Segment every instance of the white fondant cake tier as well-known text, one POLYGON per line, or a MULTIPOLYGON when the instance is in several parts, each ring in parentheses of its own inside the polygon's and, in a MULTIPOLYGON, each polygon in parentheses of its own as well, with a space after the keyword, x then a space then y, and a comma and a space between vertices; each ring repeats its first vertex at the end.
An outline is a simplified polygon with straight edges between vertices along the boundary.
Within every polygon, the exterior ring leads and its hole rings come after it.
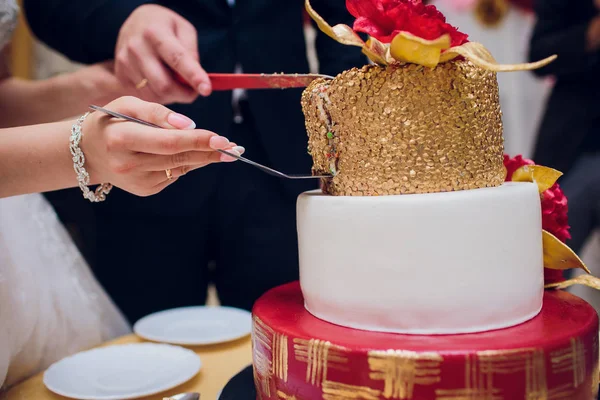
POLYGON ((530 183, 506 183, 499 187, 441 193, 370 197, 323 195, 320 191, 306 192, 299 197, 297 207, 300 267, 300 280, 307 310, 317 317, 332 323, 358 329, 388 332, 420 334, 451 334, 477 332, 514 326, 536 316, 542 307, 543 285, 543 262, 540 200, 536 184, 530 183))

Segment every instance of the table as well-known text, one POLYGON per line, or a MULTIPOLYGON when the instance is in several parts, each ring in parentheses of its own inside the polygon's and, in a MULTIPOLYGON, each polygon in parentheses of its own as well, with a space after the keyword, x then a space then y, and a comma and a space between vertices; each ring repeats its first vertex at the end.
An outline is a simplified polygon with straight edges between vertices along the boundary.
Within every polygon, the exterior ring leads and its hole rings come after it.
MULTIPOLYGON (((242 339, 233 342, 210 346, 188 347, 199 355, 203 363, 202 368, 198 375, 186 383, 176 388, 161 394, 145 398, 142 400, 161 400, 165 397, 184 392, 200 392, 202 400, 215 400, 220 391, 231 378, 252 362, 251 342, 250 335, 242 339)), ((64 398, 49 391, 43 384, 43 372, 15 386, 1 396, 0 400, 64 400, 64 398)), ((105 345, 138 343, 144 342, 135 335, 128 335, 105 344, 105 345)))

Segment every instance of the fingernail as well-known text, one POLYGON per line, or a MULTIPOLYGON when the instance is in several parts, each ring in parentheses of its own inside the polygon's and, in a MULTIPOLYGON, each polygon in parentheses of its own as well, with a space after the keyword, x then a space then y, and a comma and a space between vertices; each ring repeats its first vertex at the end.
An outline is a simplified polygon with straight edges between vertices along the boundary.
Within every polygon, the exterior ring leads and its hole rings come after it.
POLYGON ((220 136, 214 136, 210 138, 209 145, 212 149, 217 150, 226 148, 230 143, 228 139, 224 137, 220 136))
MULTIPOLYGON (((231 162, 236 161, 236 159, 225 154, 222 154, 220 158, 221 161, 224 162, 231 162)), ((227 151, 239 157, 241 154, 234 148, 227 151)))
POLYGON ((234 150, 241 155, 245 152, 245 148, 242 146, 237 146, 233 147, 233 149, 234 150))
POLYGON ((211 88, 209 84, 204 82, 200 84, 199 85, 197 89, 200 94, 204 96, 208 96, 210 94, 211 90, 211 88))
POLYGON ((196 125, 194 121, 187 117, 181 114, 172 112, 168 115, 167 122, 174 127, 178 129, 195 129, 196 125))

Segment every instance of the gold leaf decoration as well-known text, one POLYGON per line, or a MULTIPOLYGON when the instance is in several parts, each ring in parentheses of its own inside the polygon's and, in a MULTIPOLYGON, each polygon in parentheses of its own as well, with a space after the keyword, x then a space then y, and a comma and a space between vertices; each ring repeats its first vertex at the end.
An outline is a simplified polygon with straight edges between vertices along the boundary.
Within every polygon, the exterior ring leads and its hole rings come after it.
MULTIPOLYGON (((440 62, 444 62, 449 61, 459 56, 468 57, 464 54, 470 53, 470 57, 474 58, 476 60, 483 60, 490 64, 497 64, 497 62, 491 53, 484 46, 479 43, 473 42, 469 42, 459 46, 453 47, 445 51, 441 56, 440 62)), ((479 66, 481 65, 472 62, 479 66)))
POLYGON ((539 192, 542 193, 551 188, 562 175, 561 172, 551 168, 537 165, 526 165, 521 167, 514 172, 512 177, 512 181, 519 182, 533 182, 537 184, 539 192))
POLYGON ((286 394, 286 393, 280 390, 278 390, 277 393, 278 398, 282 400, 297 400, 297 398, 295 396, 286 394))
POLYGON ((592 275, 586 275, 584 274, 572 279, 566 280, 562 282, 547 284, 545 286, 546 289, 565 289, 571 286, 579 284, 598 290, 600 290, 600 279, 592 275))
POLYGON ((543 257, 544 267, 547 268, 557 270, 564 270, 576 268, 582 269, 589 274, 591 273, 583 262, 569 247, 547 231, 543 230, 542 234, 543 244, 543 257))
POLYGON ((450 39, 448 35, 443 35, 434 40, 426 40, 418 37, 408 32, 401 32, 392 40, 391 44, 385 44, 371 38, 366 44, 361 38, 349 25, 339 24, 332 27, 311 7, 310 0, 305 0, 305 7, 309 15, 316 23, 320 30, 341 44, 360 47, 363 53, 376 63, 383 66, 396 62, 407 62, 433 68, 440 63, 451 61, 457 57, 462 56, 477 66, 486 70, 496 72, 506 72, 532 70, 546 66, 558 57, 555 55, 534 63, 512 64, 503 65, 498 63, 487 49, 481 43, 468 42, 460 46, 448 48, 450 44, 450 39))
POLYGON ((444 62, 449 61, 459 56, 462 56, 476 65, 486 70, 496 72, 513 72, 518 71, 533 70, 541 68, 553 62, 557 58, 556 54, 540 61, 531 63, 515 64, 499 64, 490 53, 482 44, 475 42, 469 42, 459 46, 453 47, 445 51, 441 57, 440 62, 444 62))
POLYGON ((363 53, 371 60, 375 63, 379 65, 384 66, 388 64, 387 55, 389 47, 385 45, 378 40, 370 36, 363 48, 363 53))
POLYGON ((339 24, 333 27, 330 26, 312 7, 309 0, 305 0, 305 8, 310 16, 317 24, 320 30, 341 44, 360 47, 364 47, 365 43, 352 28, 344 24, 339 24))
POLYGON ((442 50, 448 49, 452 43, 449 35, 444 35, 435 40, 426 40, 418 37, 406 32, 402 32, 395 36, 390 45, 390 53, 393 58, 398 61, 419 64, 431 68, 437 66, 440 60, 442 50))

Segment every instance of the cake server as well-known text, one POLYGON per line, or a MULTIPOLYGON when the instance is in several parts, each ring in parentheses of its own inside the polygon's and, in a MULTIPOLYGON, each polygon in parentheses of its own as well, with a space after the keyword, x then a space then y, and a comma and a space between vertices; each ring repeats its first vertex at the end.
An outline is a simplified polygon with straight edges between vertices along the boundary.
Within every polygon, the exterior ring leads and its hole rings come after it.
POLYGON ((214 91, 226 91, 236 89, 274 89, 297 88, 302 88, 307 86, 316 79, 334 79, 331 76, 318 74, 241 74, 219 73, 208 73, 214 91))
MULTIPOLYGON (((284 173, 252 161, 246 158, 224 150, 216 150, 219 152, 233 158, 251 165, 270 175, 282 178, 291 179, 313 179, 332 178, 332 175, 293 175, 284 173)), ((154 128, 163 129, 163 128, 152 123, 129 116, 97 106, 91 104, 90 109, 102 112, 116 118, 119 118, 154 128)))

